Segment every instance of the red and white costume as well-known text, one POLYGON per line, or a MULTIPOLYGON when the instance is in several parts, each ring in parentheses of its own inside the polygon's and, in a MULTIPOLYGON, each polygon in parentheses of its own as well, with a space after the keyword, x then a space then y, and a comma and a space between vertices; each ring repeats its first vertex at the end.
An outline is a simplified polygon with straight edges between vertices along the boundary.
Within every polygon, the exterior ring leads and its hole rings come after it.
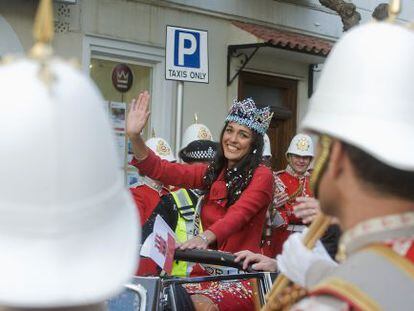
POLYGON ((300 219, 295 216, 293 212, 293 209, 296 204, 296 198, 299 197, 313 196, 313 195, 310 189, 310 176, 309 172, 305 172, 303 175, 299 175, 288 165, 285 171, 273 172, 275 182, 273 204, 273 208, 270 212, 270 222, 271 231, 265 239, 262 249, 262 253, 267 256, 274 258, 276 255, 281 253, 283 244, 292 232, 303 230, 303 224, 300 219))

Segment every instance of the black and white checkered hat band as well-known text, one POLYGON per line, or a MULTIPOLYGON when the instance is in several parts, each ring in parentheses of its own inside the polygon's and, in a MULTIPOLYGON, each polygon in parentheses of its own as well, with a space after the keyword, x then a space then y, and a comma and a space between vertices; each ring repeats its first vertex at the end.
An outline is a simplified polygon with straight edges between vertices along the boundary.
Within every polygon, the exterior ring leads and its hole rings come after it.
POLYGON ((210 147, 206 150, 200 150, 185 152, 185 151, 183 152, 185 156, 190 158, 197 159, 213 159, 215 155, 215 152, 212 147, 210 147))

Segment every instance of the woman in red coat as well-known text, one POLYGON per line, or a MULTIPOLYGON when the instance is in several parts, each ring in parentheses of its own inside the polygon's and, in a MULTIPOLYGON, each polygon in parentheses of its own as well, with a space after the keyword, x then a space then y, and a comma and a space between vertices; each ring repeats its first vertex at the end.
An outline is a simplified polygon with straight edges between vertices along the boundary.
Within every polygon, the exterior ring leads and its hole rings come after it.
POLYGON ((230 252, 234 252, 246 249, 257 252, 260 248, 260 242, 267 209, 272 199, 273 189, 273 177, 271 171, 260 162, 263 148, 263 136, 267 129, 272 116, 268 107, 259 110, 251 98, 239 102, 235 101, 226 120, 225 125, 221 133, 219 149, 215 158, 210 164, 198 164, 192 165, 172 163, 162 160, 146 147, 140 133, 145 126, 149 116, 148 106, 149 94, 145 91, 139 95, 138 100, 133 100, 127 119, 127 134, 131 141, 135 157, 132 164, 136 166, 142 174, 146 175, 167 185, 173 185, 186 188, 206 189, 201 211, 201 220, 204 232, 182 244, 181 248, 197 248, 201 249, 212 248, 230 252))

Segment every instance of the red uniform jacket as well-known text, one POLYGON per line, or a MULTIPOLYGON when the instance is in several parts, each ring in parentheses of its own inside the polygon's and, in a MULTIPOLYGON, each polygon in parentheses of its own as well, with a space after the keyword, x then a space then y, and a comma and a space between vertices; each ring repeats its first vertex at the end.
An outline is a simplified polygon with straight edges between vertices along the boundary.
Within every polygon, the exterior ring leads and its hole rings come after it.
POLYGON ((145 184, 132 188, 130 190, 133 197, 140 216, 141 226, 145 224, 151 214, 160 201, 160 197, 168 192, 164 187, 161 191, 161 193, 145 184))
POLYGON ((272 217, 278 218, 275 225, 275 219, 272 219, 273 223, 273 229, 270 236, 267 237, 262 249, 262 253, 270 257, 275 257, 276 255, 281 253, 283 244, 286 240, 292 231, 287 230, 288 225, 300 225, 302 224, 301 220, 294 215, 293 208, 296 204, 296 198, 303 196, 313 196, 313 195, 310 189, 310 174, 306 173, 300 177, 296 174, 288 167, 285 171, 274 172, 275 184, 273 206, 275 212, 272 217))
MULTIPOLYGON (((132 188, 131 187, 130 191, 134 199, 140 217, 141 227, 146 222, 153 211, 160 201, 160 197, 169 192, 163 187, 160 192, 152 188, 145 184, 132 188)), ((140 276, 157 275, 158 271, 157 265, 152 259, 148 258, 142 258, 137 271, 136 270, 136 275, 140 276)))
MULTIPOLYGON (((234 204, 227 208, 225 206, 227 199, 227 190, 223 172, 212 185, 210 191, 205 195, 201 213, 202 226, 204 230, 211 230, 217 237, 217 244, 215 248, 223 251, 234 252, 247 249, 257 253, 260 249, 261 236, 265 220, 266 211, 272 199, 273 183, 273 177, 271 172, 266 166, 259 166, 255 171, 250 183, 234 204)), ((144 161, 140 162, 133 160, 132 164, 138 168, 141 173, 156 180, 160 180, 163 184, 174 185, 179 187, 197 189, 203 189, 205 186, 203 178, 207 168, 207 164, 198 164, 190 165, 186 164, 172 163, 162 160, 151 151, 149 151, 149 155, 144 161)))

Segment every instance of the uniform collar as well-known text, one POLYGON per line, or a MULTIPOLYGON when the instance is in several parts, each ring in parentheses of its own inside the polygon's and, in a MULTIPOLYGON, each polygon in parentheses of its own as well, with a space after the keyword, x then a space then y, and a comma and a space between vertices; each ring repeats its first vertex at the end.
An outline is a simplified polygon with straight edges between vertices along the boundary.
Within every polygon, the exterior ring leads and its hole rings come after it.
POLYGON ((296 173, 292 167, 288 164, 285 171, 290 175, 294 177, 299 179, 305 177, 310 176, 310 174, 307 170, 304 174, 300 175, 296 173))
POLYGON ((163 184, 162 183, 152 179, 146 176, 144 176, 142 180, 143 180, 143 184, 144 184, 154 190, 160 194, 163 188, 163 184))
POLYGON ((407 213, 389 215, 382 217, 374 218, 360 223, 345 232, 342 236, 339 245, 338 255, 343 258, 337 258, 340 260, 366 246, 373 243, 383 243, 394 239, 403 237, 407 238, 414 237, 414 212, 405 212, 407 213))

